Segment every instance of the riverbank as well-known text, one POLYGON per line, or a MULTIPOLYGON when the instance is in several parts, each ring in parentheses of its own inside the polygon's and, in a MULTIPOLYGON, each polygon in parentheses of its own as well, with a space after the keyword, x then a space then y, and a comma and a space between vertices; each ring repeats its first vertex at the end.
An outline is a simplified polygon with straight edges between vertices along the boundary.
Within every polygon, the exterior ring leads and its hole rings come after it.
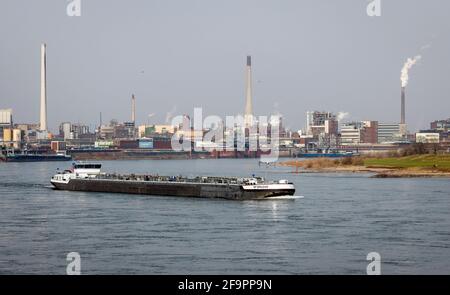
POLYGON ((450 155, 446 154, 442 155, 430 155, 419 155, 403 157, 388 157, 384 158, 362 157, 357 157, 337 159, 330 159, 324 158, 288 161, 279 163, 279 165, 291 167, 295 168, 294 173, 331 173, 335 172, 358 173, 373 173, 375 178, 398 178, 421 177, 450 177, 450 155))

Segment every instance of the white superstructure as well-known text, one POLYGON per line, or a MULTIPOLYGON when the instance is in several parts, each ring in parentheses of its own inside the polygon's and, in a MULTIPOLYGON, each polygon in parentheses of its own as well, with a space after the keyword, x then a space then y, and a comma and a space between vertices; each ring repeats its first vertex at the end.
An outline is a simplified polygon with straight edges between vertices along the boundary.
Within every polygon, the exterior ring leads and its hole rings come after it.
POLYGON ((94 178, 101 173, 101 164, 91 163, 83 163, 73 163, 70 170, 66 170, 62 173, 58 173, 52 177, 51 182, 59 183, 63 183, 67 184, 71 179, 81 178, 82 179, 94 178))

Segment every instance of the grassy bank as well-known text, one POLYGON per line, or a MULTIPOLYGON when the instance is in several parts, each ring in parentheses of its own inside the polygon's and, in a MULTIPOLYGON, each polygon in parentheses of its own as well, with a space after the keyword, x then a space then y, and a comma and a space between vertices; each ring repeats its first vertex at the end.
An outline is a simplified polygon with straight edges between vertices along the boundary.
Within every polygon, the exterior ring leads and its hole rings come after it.
POLYGON ((400 157, 356 157, 336 159, 324 158, 318 158, 302 160, 294 160, 281 163, 281 165, 294 167, 298 173, 301 169, 305 171, 328 172, 336 171, 337 172, 343 171, 354 172, 370 172, 383 173, 384 176, 389 177, 389 175, 400 177, 429 176, 437 175, 442 176, 450 176, 450 154, 440 155, 435 155, 427 154, 425 155, 420 155, 400 157))
POLYGON ((446 172, 450 172, 450 154, 440 155, 432 155, 428 154, 426 155, 419 155, 402 157, 384 158, 368 158, 364 159, 364 165, 369 168, 373 167, 376 168, 404 169, 414 168, 418 169, 427 170, 436 170, 446 172))
POLYGON ((364 166, 364 159, 360 157, 347 157, 345 158, 334 159, 330 158, 317 158, 302 160, 301 161, 297 160, 287 161, 280 164, 282 165, 302 168, 309 169, 316 169, 331 168, 347 166, 364 166))

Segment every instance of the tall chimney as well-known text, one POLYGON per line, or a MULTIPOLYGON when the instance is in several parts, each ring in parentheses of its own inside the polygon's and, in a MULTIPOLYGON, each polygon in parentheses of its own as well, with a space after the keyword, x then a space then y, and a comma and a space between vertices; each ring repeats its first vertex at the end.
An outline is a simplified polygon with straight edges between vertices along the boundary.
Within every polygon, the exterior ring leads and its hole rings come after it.
POLYGON ((406 121, 405 116, 405 101, 406 91, 406 87, 402 86, 401 89, 401 119, 400 123, 403 124, 405 124, 406 121))
POLYGON ((131 120, 134 124, 135 122, 135 110, 136 112, 135 105, 135 97, 133 93, 132 95, 132 107, 131 120))
POLYGON ((42 131, 46 131, 47 129, 47 101, 46 80, 46 45, 45 43, 41 45, 41 73, 40 94, 40 130, 42 131))
POLYGON ((244 117, 245 125, 248 126, 252 125, 253 121, 252 97, 252 81, 251 60, 251 56, 247 56, 246 73, 246 100, 245 113, 244 117))

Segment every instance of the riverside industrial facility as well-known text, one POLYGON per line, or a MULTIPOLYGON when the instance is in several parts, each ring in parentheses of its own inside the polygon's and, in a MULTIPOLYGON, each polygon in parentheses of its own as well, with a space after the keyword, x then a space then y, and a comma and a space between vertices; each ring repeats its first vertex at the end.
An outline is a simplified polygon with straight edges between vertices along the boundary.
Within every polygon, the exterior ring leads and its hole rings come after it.
MULTIPOLYGON (((120 122, 113 120, 104 125, 101 118, 97 127, 93 130, 86 124, 67 122, 60 123, 58 131, 54 133, 50 132, 47 125, 47 45, 42 43, 41 48, 40 119, 39 123, 18 123, 13 121, 13 109, 0 109, 0 137, 1 157, 11 153, 67 153, 78 159, 164 158, 227 157, 258 157, 262 152, 246 150, 242 151, 215 148, 201 141, 210 129, 194 130, 188 115, 184 115, 186 119, 179 125, 163 124, 137 124, 136 112, 137 98, 131 94, 131 111, 130 122, 120 122), (177 152, 173 150, 171 139, 176 135, 192 142, 192 150, 177 152)), ((279 156, 295 156, 310 151, 328 152, 332 151, 376 152, 394 150, 400 147, 418 142, 437 145, 448 152, 449 146, 450 119, 431 121, 429 130, 422 130, 412 133, 408 133, 405 119, 406 83, 402 83, 400 101, 400 123, 372 121, 345 122, 338 114, 326 111, 307 111, 306 116, 306 127, 302 130, 294 131, 285 129, 281 120, 279 124, 279 156)), ((248 133, 255 121, 253 110, 251 57, 247 56, 245 69, 246 81, 244 117, 245 130, 241 130, 247 137, 252 135, 248 133)), ((229 130, 225 129, 224 133, 234 134, 241 131, 233 129, 229 130)), ((223 146, 225 142, 215 142, 216 147, 223 146)))

